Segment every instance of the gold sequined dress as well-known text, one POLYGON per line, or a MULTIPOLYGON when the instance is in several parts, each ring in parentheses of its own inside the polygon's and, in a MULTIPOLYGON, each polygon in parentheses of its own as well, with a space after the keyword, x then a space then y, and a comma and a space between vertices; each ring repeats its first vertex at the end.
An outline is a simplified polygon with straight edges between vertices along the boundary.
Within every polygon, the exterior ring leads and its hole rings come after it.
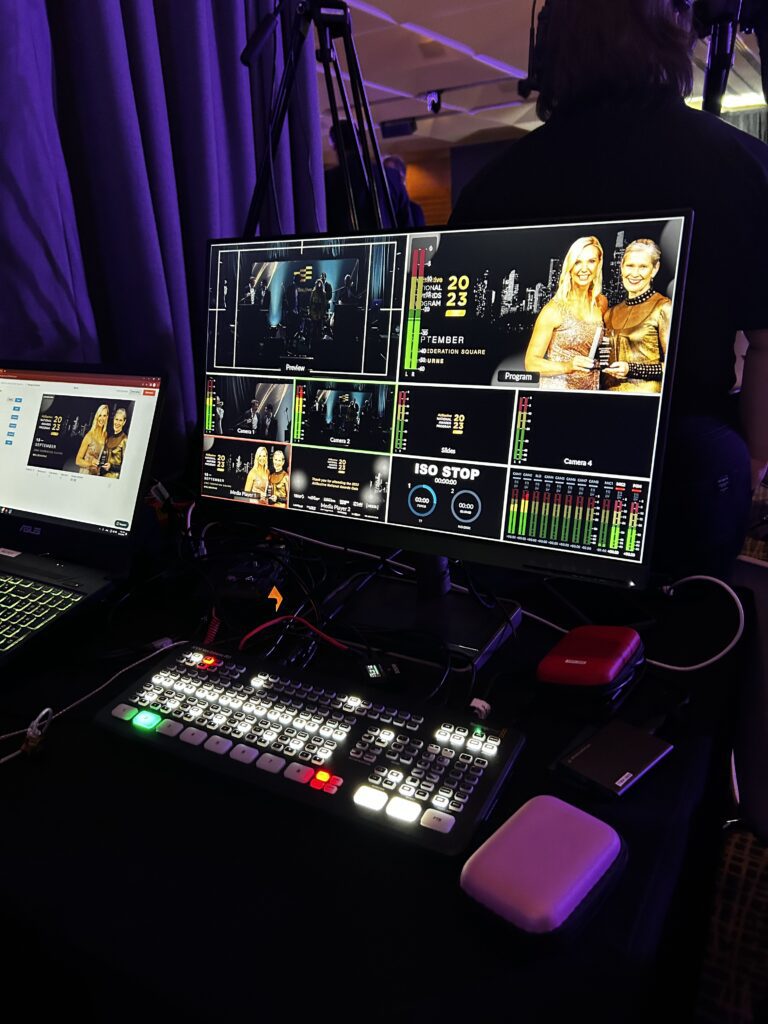
MULTIPOLYGON (((588 357, 590 353, 597 329, 601 326, 600 322, 585 321, 575 316, 565 305, 558 303, 558 309, 562 316, 561 326, 554 330, 545 355, 546 359, 556 362, 568 362, 576 355, 588 357)), ((539 390, 597 390, 599 385, 599 369, 589 371, 575 370, 569 374, 541 375, 539 383, 539 390)))
POLYGON ((660 337, 666 334, 672 303, 668 297, 655 292, 643 302, 629 306, 625 301, 610 308, 605 315, 606 331, 609 337, 609 362, 623 361, 630 364, 629 377, 617 379, 604 370, 603 377, 603 388, 610 391, 660 394, 664 357, 660 337), (657 374, 656 378, 643 375, 657 374))

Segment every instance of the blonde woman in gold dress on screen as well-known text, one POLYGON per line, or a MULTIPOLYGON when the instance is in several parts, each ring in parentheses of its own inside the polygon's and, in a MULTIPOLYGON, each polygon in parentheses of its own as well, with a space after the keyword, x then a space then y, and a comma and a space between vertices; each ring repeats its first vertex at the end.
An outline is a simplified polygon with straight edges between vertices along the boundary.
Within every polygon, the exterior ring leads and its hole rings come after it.
POLYGON ((603 374, 603 388, 610 391, 655 394, 660 393, 668 340, 672 300, 654 290, 653 281, 659 269, 661 252, 657 244, 649 239, 637 239, 627 245, 622 259, 621 270, 622 282, 628 298, 608 310, 605 316, 606 331, 609 339, 610 362, 603 374))
POLYGON ((525 370, 540 373, 540 390, 570 390, 591 391, 599 388, 599 371, 595 358, 597 346, 602 338, 603 316, 607 308, 607 299, 602 293, 603 248, 595 236, 577 238, 566 253, 556 294, 541 310, 535 322, 525 355, 525 370))
POLYGON ((100 459, 107 440, 107 431, 109 419, 109 405, 103 404, 98 407, 94 416, 91 428, 86 432, 75 458, 75 462, 80 474, 98 476, 100 459))
POLYGON ((266 447, 260 445, 256 450, 253 466, 249 472, 245 482, 244 491, 251 494, 262 501, 266 499, 268 491, 270 472, 269 474, 268 453, 266 447))

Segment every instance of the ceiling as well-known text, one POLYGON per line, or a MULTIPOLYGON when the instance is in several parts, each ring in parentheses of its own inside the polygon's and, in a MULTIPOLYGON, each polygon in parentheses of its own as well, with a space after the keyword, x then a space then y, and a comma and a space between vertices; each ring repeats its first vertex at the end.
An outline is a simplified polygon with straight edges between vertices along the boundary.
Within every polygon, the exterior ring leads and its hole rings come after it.
MULTIPOLYGON (((404 152, 442 150, 458 145, 510 137, 537 126, 535 94, 523 102, 516 87, 527 71, 531 0, 375 0, 347 0, 351 15, 352 37, 374 121, 378 124, 415 117, 417 128, 413 135, 387 140, 387 150, 404 152), (442 109, 438 115, 428 113, 426 95, 433 90, 441 90, 442 109)), ((760 102, 760 66, 756 41, 753 35, 738 35, 736 59, 728 81, 728 94, 735 98, 756 94, 752 103, 760 102)), ((701 96, 707 57, 707 42, 697 43, 695 95, 701 96)), ((322 69, 318 64, 321 109, 325 139, 332 123, 322 69)), ((340 42, 338 48, 342 69, 346 67, 340 42)))

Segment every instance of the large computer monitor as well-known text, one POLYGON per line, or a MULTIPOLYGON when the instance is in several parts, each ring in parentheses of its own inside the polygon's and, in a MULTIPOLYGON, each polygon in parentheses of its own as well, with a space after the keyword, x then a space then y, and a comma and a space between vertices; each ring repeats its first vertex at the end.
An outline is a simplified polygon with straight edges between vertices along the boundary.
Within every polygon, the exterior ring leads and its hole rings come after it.
POLYGON ((214 241, 209 246, 209 303, 202 440, 201 495, 262 523, 308 534, 462 558, 468 561, 636 586, 647 583, 691 219, 688 210, 596 220, 357 235, 214 241))

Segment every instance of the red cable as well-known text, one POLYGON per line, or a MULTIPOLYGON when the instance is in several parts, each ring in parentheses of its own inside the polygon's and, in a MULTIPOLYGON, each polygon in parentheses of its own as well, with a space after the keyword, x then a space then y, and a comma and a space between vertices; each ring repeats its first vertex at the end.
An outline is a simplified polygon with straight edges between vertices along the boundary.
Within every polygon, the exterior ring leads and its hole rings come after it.
POLYGON ((203 643, 205 647, 213 643, 221 625, 221 621, 218 616, 215 608, 212 608, 211 617, 203 643))
POLYGON ((341 642, 325 633, 319 629, 302 616, 292 615, 283 615, 261 624, 250 631, 241 639, 238 645, 238 650, 243 650, 245 645, 250 638, 267 628, 287 620, 300 622, 319 636, 328 643, 341 650, 349 650, 349 647, 341 642))

